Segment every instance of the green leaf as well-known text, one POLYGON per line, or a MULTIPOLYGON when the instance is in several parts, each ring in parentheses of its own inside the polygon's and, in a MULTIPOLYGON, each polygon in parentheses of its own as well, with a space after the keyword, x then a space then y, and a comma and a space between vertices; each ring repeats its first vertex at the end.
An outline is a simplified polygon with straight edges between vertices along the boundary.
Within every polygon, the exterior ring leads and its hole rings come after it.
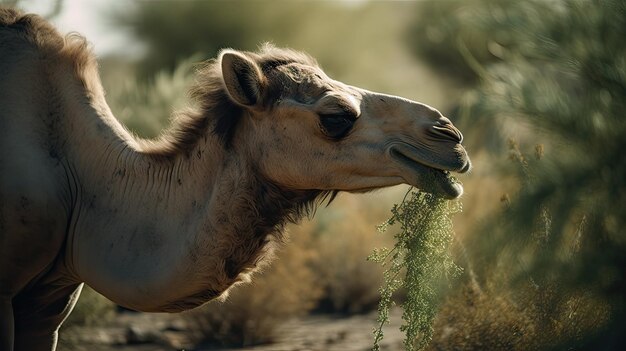
POLYGON ((460 201, 447 201, 427 193, 415 191, 411 187, 400 204, 394 205, 391 211, 392 217, 377 228, 381 232, 385 232, 389 226, 398 223, 400 231, 395 234, 396 244, 391 250, 385 248, 377 249, 367 258, 388 268, 383 273, 383 284, 380 290, 381 298, 378 309, 378 328, 374 328, 374 343, 373 350, 380 350, 380 341, 384 338, 383 325, 389 323, 389 310, 393 303, 393 293, 403 286, 407 292, 406 301, 402 304, 404 322, 400 329, 406 334, 404 344, 407 351, 422 350, 432 338, 432 323, 438 307, 438 287, 441 280, 455 276, 460 272, 460 268, 454 264, 448 249, 453 237, 451 216, 461 211, 460 201))

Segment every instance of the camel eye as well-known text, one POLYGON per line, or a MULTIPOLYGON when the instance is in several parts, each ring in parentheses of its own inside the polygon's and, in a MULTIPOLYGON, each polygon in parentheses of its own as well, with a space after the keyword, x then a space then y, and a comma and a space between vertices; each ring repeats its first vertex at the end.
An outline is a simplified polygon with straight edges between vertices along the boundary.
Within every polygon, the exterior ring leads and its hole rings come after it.
POLYGON ((352 128, 355 121, 355 117, 349 114, 343 113, 337 114, 320 114, 320 122, 322 127, 325 134, 334 139, 339 139, 345 137, 352 128))

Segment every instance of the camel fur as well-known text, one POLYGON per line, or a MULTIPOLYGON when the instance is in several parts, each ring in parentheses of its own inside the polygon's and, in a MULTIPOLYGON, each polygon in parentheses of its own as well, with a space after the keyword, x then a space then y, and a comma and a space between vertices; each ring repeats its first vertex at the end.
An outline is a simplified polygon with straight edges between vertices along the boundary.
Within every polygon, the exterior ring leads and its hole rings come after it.
POLYGON ((459 131, 439 111, 420 103, 358 88, 330 79, 309 55, 265 45, 257 53, 224 49, 217 59, 207 61, 198 69, 196 86, 190 91, 198 107, 181 112, 161 138, 145 141, 130 134, 110 112, 98 75, 97 62, 84 38, 76 34, 63 37, 41 17, 0 8, 0 350, 55 350, 59 326, 71 311, 84 283, 121 306, 148 312, 180 312, 224 296, 232 286, 245 280, 271 253, 286 223, 298 221, 321 201, 341 191, 360 192, 405 183, 451 198, 460 196, 463 188, 448 176, 449 172, 467 172, 471 166, 459 131))

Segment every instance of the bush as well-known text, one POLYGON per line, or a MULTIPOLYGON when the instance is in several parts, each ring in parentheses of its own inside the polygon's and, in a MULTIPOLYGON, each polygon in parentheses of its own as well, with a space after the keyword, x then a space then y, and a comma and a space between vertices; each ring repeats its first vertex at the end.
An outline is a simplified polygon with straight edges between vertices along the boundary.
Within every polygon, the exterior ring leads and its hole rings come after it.
POLYGON ((434 325, 435 333, 429 350, 543 350, 556 348, 565 343, 574 340, 579 342, 592 331, 601 329, 606 324, 609 317, 609 305, 584 292, 564 292, 555 286, 538 286, 528 282, 516 292, 507 290, 505 286, 496 286, 497 281, 491 281, 484 290, 474 284, 466 284, 455 294, 451 296, 441 308, 434 325))
MULTIPOLYGON (((506 208, 471 238, 470 255, 484 286, 490 280, 506 288, 486 293, 491 299, 475 302, 498 310, 497 296, 503 297, 515 317, 522 314, 531 320, 538 339, 544 338, 544 348, 607 348, 624 343, 626 281, 623 272, 625 265, 626 237, 623 229, 626 224, 626 158, 622 157, 626 138, 626 121, 623 116, 626 101, 626 5, 623 1, 473 1, 472 5, 451 13, 452 30, 444 24, 438 30, 450 34, 440 42, 455 56, 462 57, 478 79, 467 107, 468 123, 515 139, 505 151, 515 162, 500 163, 503 176, 515 175, 520 181, 519 191, 505 195, 506 208), (529 301, 517 297, 516 290, 528 291, 521 282, 536 282, 543 295, 529 301), (550 319, 564 320, 564 315, 575 310, 588 312, 574 323, 546 323, 550 319), (593 314, 594 307, 602 311, 598 317, 593 314), (595 327, 591 322, 609 319, 595 327), (514 306, 529 306, 519 312, 514 306), (464 39, 471 34, 477 41, 464 39), (486 51, 492 56, 481 56, 486 51)), ((428 24, 437 27, 437 19, 428 24)))
POLYGON ((311 236, 301 232, 301 235, 293 236, 291 241, 278 254, 278 258, 264 271, 255 275, 252 283, 234 287, 225 302, 215 301, 187 313, 191 327, 199 343, 233 346, 245 346, 271 342, 276 337, 275 332, 280 325, 290 319, 307 313, 314 307, 322 291, 315 283, 316 276, 310 267, 311 261, 316 259, 316 252, 311 243, 311 236))
POLYGON ((103 78, 103 84, 107 93, 107 100, 115 116, 130 130, 141 137, 150 138, 158 136, 164 128, 168 126, 173 112, 186 108, 190 101, 186 93, 194 81, 194 66, 199 60, 199 56, 192 56, 180 62, 178 66, 172 72, 160 71, 153 76, 149 83, 139 82, 132 73, 132 69, 112 59, 103 61, 106 69, 113 72, 114 78, 110 78, 107 73, 103 78), (124 75, 115 76, 116 70, 131 70, 124 75))
POLYGON ((375 226, 383 222, 387 215, 387 203, 391 206, 390 199, 397 194, 393 189, 391 197, 382 199, 379 194, 377 202, 369 201, 362 195, 341 194, 332 205, 331 209, 321 209, 314 220, 294 230, 296 232, 311 231, 314 236, 314 246, 319 255, 312 263, 312 267, 317 277, 317 282, 324 292, 316 311, 336 313, 363 313, 375 310, 380 298, 378 290, 382 282, 382 268, 365 260, 374 248, 387 245, 392 241, 381 235, 376 235, 375 226))
POLYGON ((102 325, 112 320, 116 313, 116 305, 89 287, 84 285, 80 297, 73 311, 65 321, 63 324, 63 328, 70 328, 74 326, 83 326, 102 325))

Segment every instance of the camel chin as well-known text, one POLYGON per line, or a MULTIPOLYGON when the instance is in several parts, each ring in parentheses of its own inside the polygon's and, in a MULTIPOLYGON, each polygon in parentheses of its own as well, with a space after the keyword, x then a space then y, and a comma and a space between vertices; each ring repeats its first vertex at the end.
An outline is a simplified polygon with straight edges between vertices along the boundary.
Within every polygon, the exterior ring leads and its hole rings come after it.
MULTIPOLYGON (((462 184, 458 180, 454 178, 449 170, 434 167, 427 165, 420 161, 393 147, 390 150, 390 155, 405 171, 404 178, 408 184, 429 193, 448 199, 455 199, 461 197, 464 191, 462 184)), ((468 172, 471 168, 471 164, 468 158, 457 172, 462 173, 468 172)))

